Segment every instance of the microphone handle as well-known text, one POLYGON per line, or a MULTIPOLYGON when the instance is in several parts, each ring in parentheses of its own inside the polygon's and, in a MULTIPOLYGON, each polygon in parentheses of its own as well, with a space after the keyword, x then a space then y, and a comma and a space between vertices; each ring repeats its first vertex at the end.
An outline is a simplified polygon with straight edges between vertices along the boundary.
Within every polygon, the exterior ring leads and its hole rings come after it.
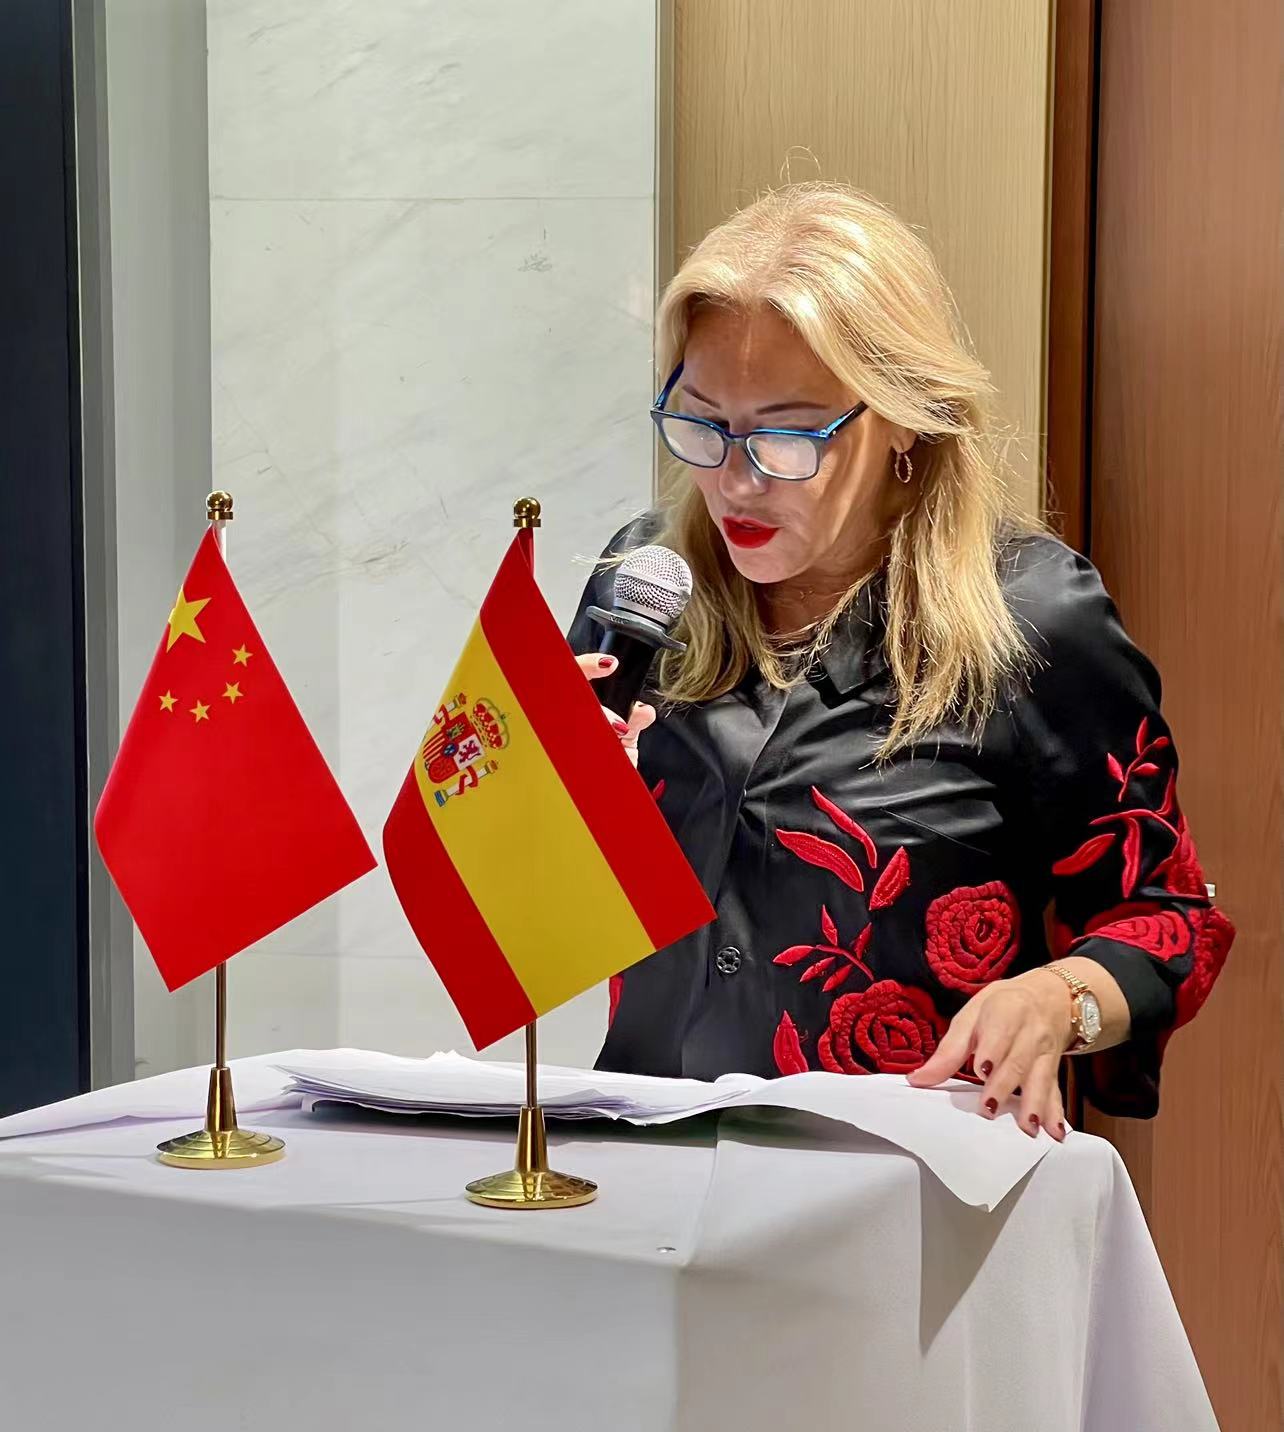
POLYGON ((602 654, 615 656, 618 661, 617 670, 591 684, 601 704, 627 722, 632 708, 643 692, 658 647, 628 632, 608 628, 604 633, 600 648, 602 654))

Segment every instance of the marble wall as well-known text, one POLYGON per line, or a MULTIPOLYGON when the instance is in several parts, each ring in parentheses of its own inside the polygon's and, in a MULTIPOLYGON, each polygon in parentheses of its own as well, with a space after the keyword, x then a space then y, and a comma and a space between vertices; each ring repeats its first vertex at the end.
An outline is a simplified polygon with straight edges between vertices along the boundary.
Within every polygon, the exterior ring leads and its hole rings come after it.
MULTIPOLYGON (((587 572, 582 562, 649 498, 652 443, 645 412, 652 386, 655 8, 652 0, 565 0, 533 7, 516 0, 208 0, 213 479, 237 499, 228 557, 252 612, 376 851, 383 820, 508 539, 514 498, 533 493, 546 509, 537 549, 539 577, 559 616, 568 617, 587 572)), ((463 1027, 404 921, 382 868, 236 959, 230 967, 232 1053, 296 1046, 358 1045, 410 1053, 469 1046, 463 1027)), ((548 1019, 543 1052, 554 1061, 590 1061, 605 1025, 605 995, 596 990, 548 1019)))

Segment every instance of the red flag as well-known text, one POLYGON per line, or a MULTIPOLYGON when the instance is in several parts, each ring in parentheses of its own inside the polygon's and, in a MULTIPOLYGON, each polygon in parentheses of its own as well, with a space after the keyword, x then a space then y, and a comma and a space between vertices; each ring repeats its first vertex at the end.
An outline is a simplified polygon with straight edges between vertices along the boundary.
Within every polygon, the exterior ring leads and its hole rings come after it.
POLYGON ((94 816, 100 852, 168 986, 172 991, 258 940, 373 868, 376 860, 246 610, 211 530, 201 543, 175 604, 94 816))

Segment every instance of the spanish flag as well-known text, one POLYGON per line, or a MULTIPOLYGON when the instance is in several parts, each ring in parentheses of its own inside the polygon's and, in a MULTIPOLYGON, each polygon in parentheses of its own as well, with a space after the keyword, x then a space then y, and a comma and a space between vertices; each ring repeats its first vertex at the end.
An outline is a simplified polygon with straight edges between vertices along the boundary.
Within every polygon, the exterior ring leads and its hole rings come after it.
POLYGON ((387 867, 407 918, 480 1049, 711 920, 715 913, 649 793, 613 733, 533 579, 530 532, 520 532, 500 567, 477 622, 386 822, 383 839, 387 867))

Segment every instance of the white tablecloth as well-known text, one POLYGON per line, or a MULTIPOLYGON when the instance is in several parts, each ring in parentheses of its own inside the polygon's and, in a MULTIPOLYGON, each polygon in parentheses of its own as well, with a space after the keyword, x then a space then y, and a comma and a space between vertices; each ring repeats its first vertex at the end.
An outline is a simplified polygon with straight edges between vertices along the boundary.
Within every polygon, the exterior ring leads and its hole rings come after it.
POLYGON ((808 1116, 747 1112, 658 1131, 591 1126, 552 1134, 555 1166, 599 1181, 599 1202, 580 1210, 499 1214, 465 1202, 463 1183, 511 1161, 511 1128, 278 1110, 243 1121, 284 1135, 289 1156, 268 1168, 207 1174, 169 1169, 154 1161, 154 1146, 192 1121, 111 1124, 0 1142, 0 1426, 22 1432, 171 1431, 429 1432, 457 1428, 530 1432, 848 1432, 1202 1432, 1217 1425, 1126 1174, 1110 1145, 1079 1133, 1051 1152, 993 1213, 963 1205, 911 1156, 863 1132, 808 1116))

